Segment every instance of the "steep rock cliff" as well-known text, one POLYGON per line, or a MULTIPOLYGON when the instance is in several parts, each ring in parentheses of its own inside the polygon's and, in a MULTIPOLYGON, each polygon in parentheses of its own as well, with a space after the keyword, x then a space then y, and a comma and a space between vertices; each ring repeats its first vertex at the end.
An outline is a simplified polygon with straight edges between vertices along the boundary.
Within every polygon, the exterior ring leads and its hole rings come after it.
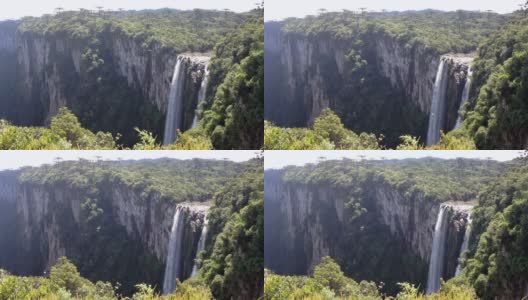
MULTIPOLYGON (((265 202, 266 212, 265 231, 266 237, 265 261, 266 267, 283 274, 307 274, 318 264, 323 256, 329 255, 335 258, 342 264, 345 271, 356 278, 386 282, 390 291, 396 282, 408 281, 425 286, 427 267, 430 257, 435 225, 440 203, 426 198, 421 192, 410 195, 381 180, 368 180, 363 186, 362 205, 366 210, 365 214, 350 222, 351 214, 345 204, 350 199, 351 191, 332 187, 328 185, 308 185, 283 181, 281 171, 266 171, 265 190, 265 202), (401 270, 396 274, 389 274, 395 270, 401 270)), ((467 215, 455 209, 450 210, 444 271, 444 278, 451 278, 454 274, 465 228, 467 215)))
MULTIPOLYGON (((18 31, 15 40, 17 60, 19 98, 17 103, 26 114, 20 114, 12 121, 25 125, 46 125, 58 111, 60 107, 67 106, 80 117, 81 122, 98 130, 111 131, 115 128, 100 128, 101 124, 94 124, 87 113, 86 102, 91 103, 95 110, 104 105, 105 97, 109 92, 99 86, 99 82, 107 80, 114 89, 129 89, 123 94, 113 96, 135 99, 146 107, 138 115, 128 117, 140 119, 127 121, 152 131, 158 136, 162 136, 162 121, 155 114, 166 115, 171 82, 177 57, 181 54, 187 58, 184 98, 184 129, 190 128, 196 107, 198 94, 210 54, 188 53, 179 54, 162 47, 156 43, 149 47, 126 35, 117 31, 104 31, 99 34, 100 43, 94 46, 89 39, 76 38, 65 34, 57 34, 44 36, 28 31, 18 31), (94 66, 98 63, 104 64, 98 66, 100 75, 94 78, 94 66), (102 97, 103 104, 96 102, 102 97), (149 112, 154 109, 159 112, 149 112)), ((114 105, 120 105, 122 110, 129 109, 131 99, 114 105)), ((134 126, 128 123, 130 131, 134 126)))
POLYGON ((16 97, 17 97, 16 90, 16 46, 15 39, 17 23, 13 21, 0 22, 0 91, 2 91, 0 94, 0 119, 17 120, 16 97))
MULTIPOLYGON (((0 255, 0 264, 14 273, 36 275, 49 270, 62 255, 75 261, 80 271, 88 277, 95 277, 91 264, 85 260, 105 261, 106 257, 85 257, 92 251, 100 251, 99 255, 109 255, 104 245, 95 243, 87 245, 85 240, 90 238, 90 215, 85 208, 87 196, 85 192, 63 186, 46 186, 30 183, 20 183, 17 179, 18 174, 9 174, 1 173, 0 178, 0 190, 4 196, 0 200, 0 206, 5 214, 13 217, 5 220, 11 230, 9 235, 11 247, 0 255)), ((106 220, 110 220, 111 225, 103 221, 104 227, 113 229, 112 239, 121 240, 128 239, 131 247, 127 251, 139 256, 136 266, 130 267, 143 269, 138 279, 160 286, 162 278, 176 205, 161 200, 157 193, 146 195, 142 192, 121 184, 113 184, 105 188, 104 196, 108 202, 102 207, 106 220)), ((186 203, 178 204, 186 207, 184 217, 184 246, 181 258, 182 274, 187 278, 191 274, 205 215, 209 207, 207 203, 186 203)), ((109 281, 115 280, 116 274, 98 275, 97 280, 105 279, 109 281)))
MULTIPOLYGON (((396 135, 411 134, 423 136, 427 125, 422 119, 427 119, 430 111, 434 84, 440 59, 439 55, 420 44, 410 46, 381 30, 369 30, 360 38, 363 42, 361 46, 354 46, 352 41, 338 40, 322 35, 315 37, 295 32, 283 32, 282 23, 271 22, 265 24, 266 78, 266 107, 265 118, 281 126, 309 126, 324 108, 330 107, 340 115, 346 126, 352 129, 380 133, 384 127, 402 126, 396 135), (350 61, 350 57, 359 53, 367 66, 359 71, 360 79, 350 75, 355 63, 350 61), (402 120, 416 119, 415 123, 402 125, 402 120), (404 105, 410 109, 399 110, 404 105), (397 118, 392 120, 390 116, 395 114, 397 118), (385 117, 374 117, 379 114, 385 117), (383 94, 378 94, 382 90, 383 94)), ((454 126, 467 71, 467 62, 453 59, 450 63, 448 91, 449 99, 448 123, 454 126)))
POLYGON ((15 39, 17 24, 15 21, 2 21, 4 22, 0 22, 0 51, 13 52, 17 51, 16 50, 16 46, 15 39))

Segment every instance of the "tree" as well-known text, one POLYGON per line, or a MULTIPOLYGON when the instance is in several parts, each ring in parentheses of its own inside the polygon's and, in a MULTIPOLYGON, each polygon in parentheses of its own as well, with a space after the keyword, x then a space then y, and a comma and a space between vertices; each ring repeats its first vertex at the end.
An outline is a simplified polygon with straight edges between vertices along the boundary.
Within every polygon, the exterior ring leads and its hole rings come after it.
POLYGON ((313 276, 316 281, 320 283, 324 286, 329 288, 337 294, 341 294, 347 285, 347 279, 341 269, 339 265, 329 256, 324 256, 321 261, 320 264, 315 267, 313 276))
POLYGON ((361 12, 361 15, 364 19, 366 12, 367 8, 363 7, 361 8, 359 8, 361 12))
POLYGON ((62 287, 69 291, 74 295, 78 295, 78 293, 86 282, 86 280, 81 277, 75 265, 74 265, 65 257, 60 257, 55 265, 51 268, 50 275, 50 281, 60 287, 62 287))

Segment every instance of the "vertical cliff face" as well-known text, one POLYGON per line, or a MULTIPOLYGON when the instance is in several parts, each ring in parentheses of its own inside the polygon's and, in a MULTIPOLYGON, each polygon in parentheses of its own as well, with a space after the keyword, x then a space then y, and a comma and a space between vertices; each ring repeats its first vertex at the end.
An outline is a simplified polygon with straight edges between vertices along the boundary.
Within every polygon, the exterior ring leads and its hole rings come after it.
MULTIPOLYGON (((87 110, 83 105, 104 97, 99 93, 106 93, 98 84, 92 85, 94 54, 104 62, 105 76, 109 76, 115 89, 126 87, 129 89, 127 97, 143 99, 139 102, 156 108, 164 116, 167 110, 171 79, 178 54, 166 49, 162 49, 158 43, 147 49, 139 42, 123 34, 116 32, 104 32, 100 34, 101 45, 93 46, 88 39, 80 39, 58 34, 46 37, 29 32, 19 32, 16 37, 17 64, 20 98, 17 104, 31 109, 14 121, 26 125, 40 125, 48 123, 61 107, 67 106, 79 115, 82 123, 85 119, 82 115, 87 110)), ((185 72, 186 76, 184 96, 185 102, 185 129, 191 127, 200 87, 209 58, 209 54, 190 54, 181 54, 189 60, 185 72)), ((160 129, 153 124, 156 120, 141 120, 147 128, 161 137, 160 129)), ((140 118, 149 118, 144 113, 140 113, 140 118)), ((122 105, 128 106, 132 104, 125 101, 122 105)), ((111 131, 113 128, 96 128, 111 131)), ((124 97, 122 94, 113 97, 124 97)))
MULTIPOLYGON (((168 105, 168 98, 170 91, 170 85, 173 75, 174 67, 177 61, 178 54, 162 49, 159 44, 155 44, 151 49, 146 49, 136 41, 125 36, 118 36, 116 37, 110 37, 107 42, 110 49, 112 49, 112 57, 116 65, 118 74, 125 78, 129 86, 134 87, 142 91, 143 96, 156 106, 163 114, 166 114, 168 105)), ((194 113, 199 89, 205 73, 205 68, 210 59, 210 55, 203 53, 185 53, 180 55, 186 58, 186 80, 184 97, 188 108, 194 113)), ((189 123, 186 115, 185 120, 185 124, 189 123)))
POLYGON ((0 237, 2 237, 0 240, 0 265, 8 269, 15 269, 21 267, 16 263, 19 262, 17 249, 15 245, 16 243, 16 239, 12 232, 16 232, 16 194, 17 190, 16 179, 17 174, 14 172, 9 172, 5 171, 0 173, 0 237))
POLYGON ((6 119, 13 120, 17 119, 16 100, 16 51, 16 45, 15 40, 17 23, 12 21, 6 21, 4 22, 0 22, 0 91, 2 91, 0 94, 0 119, 6 119))
MULTIPOLYGON (((379 112, 385 115, 398 114, 398 119, 388 121, 395 127, 395 121, 409 118, 418 119, 429 115, 435 79, 440 59, 439 55, 419 44, 411 47, 382 31, 369 31, 360 37, 364 42, 360 49, 354 49, 351 41, 337 41, 328 36, 309 37, 299 33, 283 33, 281 23, 271 22, 265 24, 266 86, 266 107, 265 118, 281 126, 309 126, 320 113, 322 109, 329 107, 338 113, 348 128, 375 131, 375 126, 357 115, 368 114, 362 111, 363 106, 368 106, 368 113, 371 117, 379 112), (347 57, 352 50, 362 52, 362 57, 367 63, 367 70, 363 75, 365 82, 361 82, 350 75, 354 66, 347 57), (413 109, 398 110, 403 105, 413 109), (383 95, 378 94, 379 90, 384 90, 383 95), (366 88, 370 85, 376 88, 366 88), (385 99, 378 100, 379 96, 385 99)), ((458 59, 458 55, 453 55, 449 65, 450 73, 448 88, 449 106, 447 127, 452 128, 451 123, 456 122, 457 112, 453 109, 460 103, 468 61, 458 59)), ((418 135, 424 135, 427 124, 423 123, 401 128, 400 135, 412 133, 418 135), (418 130, 413 128, 417 126, 423 127, 418 130)), ((378 129, 392 126, 383 124, 383 118, 376 118, 378 129)))
POLYGON ((427 51, 423 45, 416 45, 412 47, 408 47, 398 40, 383 33, 379 33, 373 36, 377 59, 376 61, 379 72, 385 77, 389 79, 392 87, 404 91, 406 96, 424 113, 429 114, 431 105, 431 100, 433 92, 433 87, 440 58, 429 51, 427 51))
POLYGON ((330 102, 335 97, 338 90, 331 89, 337 82, 331 82, 330 74, 338 78, 343 76, 345 59, 343 50, 336 44, 324 39, 320 39, 313 41, 304 36, 291 34, 287 35, 282 33, 280 23, 265 24, 265 76, 267 76, 265 93, 266 109, 266 118, 281 126, 306 126, 312 123, 324 108, 331 107, 330 102), (323 74, 321 57, 329 58, 323 74))
POLYGON ((13 21, 3 21, 5 22, 0 22, 0 51, 13 52, 17 51, 16 50, 15 36, 16 34, 17 23, 13 21))
POLYGON ((277 272, 288 274, 305 274, 318 264, 323 256, 330 255, 335 257, 339 249, 335 246, 345 235, 343 228, 343 216, 344 206, 342 197, 334 197, 336 192, 331 189, 322 187, 315 187, 310 189, 302 185, 282 183, 277 173, 267 171, 265 176, 265 208, 266 212, 265 217, 265 266, 277 272))
POLYGON ((411 197, 405 195, 401 192, 388 184, 380 184, 373 188, 375 192, 376 207, 382 223, 388 225, 392 234, 404 239, 410 246, 416 254, 426 261, 430 260, 431 248, 433 238, 433 234, 439 207, 437 203, 425 200, 423 194, 418 194, 411 197))
MULTIPOLYGON (((10 177, 2 174, 0 178, 0 190, 4 196, 0 200, 0 206, 7 216, 13 216, 8 219, 2 219, 6 224, 4 228, 12 230, 8 236, 13 238, 7 241, 2 239, 0 243, 9 243, 10 248, 1 251, 0 264, 14 273, 36 275, 49 270, 62 255, 72 259, 81 258, 85 251, 82 239, 89 238, 89 216, 83 204, 88 196, 83 192, 62 186, 50 187, 28 183, 18 183, 15 175, 10 177)), ((108 198, 108 202, 103 209, 107 220, 112 220, 105 227, 116 228, 114 239, 129 239, 134 249, 142 249, 143 253, 136 253, 144 257, 150 256, 160 264, 165 264, 172 222, 176 205, 161 200, 156 193, 146 196, 140 191, 134 190, 124 185, 116 184, 107 188, 103 197, 108 198)), ((184 245, 181 257, 182 273, 186 279, 191 274, 208 204, 194 203, 181 203, 185 208, 183 237, 184 245)), ((153 274, 144 268, 143 281, 154 283, 159 286, 162 274, 153 274)), ((90 272, 90 268, 82 261, 77 262, 81 271, 90 272)), ((89 246, 103 249, 104 245, 94 245, 89 246)), ((133 268, 148 267, 139 264, 133 268)), ((91 257, 95 260, 106 259, 99 257, 91 257)))
MULTIPOLYGON (((350 212, 345 208, 351 192, 322 185, 308 185, 286 182, 281 179, 281 171, 266 171, 265 192, 265 231, 266 237, 265 248, 265 265, 276 272, 287 274, 308 274, 324 255, 329 255, 341 262, 345 271, 356 278, 387 282, 393 280, 397 282, 410 281, 424 286, 427 269, 426 262, 430 259, 433 236, 439 204, 419 193, 411 196, 382 181, 369 181, 361 187, 364 191, 362 206, 366 208, 367 213, 352 222, 350 212), (392 269, 405 270, 394 276, 386 274, 383 269, 387 265, 392 269), (390 251, 381 247, 390 247, 391 253, 398 252, 398 257, 382 251, 390 251)), ((449 213, 444 278, 454 277, 460 247, 462 243, 467 216, 453 208, 449 213)))

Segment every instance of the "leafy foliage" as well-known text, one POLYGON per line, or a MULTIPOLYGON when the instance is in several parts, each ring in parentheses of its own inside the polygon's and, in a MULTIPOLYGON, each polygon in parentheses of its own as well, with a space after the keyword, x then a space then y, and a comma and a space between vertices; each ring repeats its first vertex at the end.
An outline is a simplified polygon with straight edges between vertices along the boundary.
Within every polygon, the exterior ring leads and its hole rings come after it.
POLYGON ((478 205, 474 210, 472 236, 470 242, 470 250, 464 271, 468 281, 476 290, 479 297, 486 299, 492 299, 499 296, 510 298, 519 298, 523 296, 521 287, 528 276, 528 223, 526 217, 528 210, 528 166, 525 158, 516 162, 509 172, 483 190, 479 197, 478 205))
POLYGON ((474 300, 478 299, 475 293, 474 289, 467 285, 464 281, 460 281, 458 278, 454 278, 441 286, 440 290, 438 292, 428 295, 427 296, 419 292, 417 288, 407 283, 402 283, 400 284, 402 291, 396 296, 396 300, 474 300))
MULTIPOLYGON (((190 160, 165 159, 133 161, 92 161, 85 160, 61 162, 57 157, 57 163, 36 168, 24 168, 18 176, 19 183, 26 187, 38 187, 51 193, 59 186, 65 195, 74 195, 81 198, 79 221, 75 221, 67 213, 71 208, 69 203, 54 203, 52 209, 57 213, 58 231, 61 240, 69 240, 65 246, 70 259, 78 265, 81 273, 91 280, 101 280, 120 283, 115 291, 131 296, 138 282, 147 282, 140 286, 139 299, 155 299, 157 293, 148 285, 160 283, 164 266, 135 238, 130 236, 122 226, 116 223, 111 201, 122 188, 134 191, 144 206, 154 199, 174 203, 184 202, 204 202, 214 200, 214 206, 210 209, 208 245, 207 252, 200 255, 203 265, 200 277, 188 280, 179 287, 176 295, 186 299, 211 299, 211 291, 217 299, 228 299, 245 291, 248 298, 256 297, 261 293, 263 257, 263 189, 262 158, 244 163, 235 163, 228 161, 194 159, 190 160), (143 272, 136 272, 139 267, 143 272)), ((75 296, 70 286, 79 285, 77 278, 71 283, 65 278, 67 290, 75 296)))
POLYGON ((256 299, 262 296, 264 244, 264 202, 263 158, 257 158, 250 162, 238 177, 226 184, 215 197, 215 202, 209 213, 209 236, 214 242, 206 248, 205 258, 200 273, 206 285, 210 287, 215 298, 220 299, 256 299))
POLYGON ((463 127, 473 139, 479 149, 520 149, 526 147, 528 132, 524 129, 528 127, 528 67, 526 63, 528 59, 528 19, 519 12, 503 28, 489 38, 479 47, 478 56, 474 62, 474 84, 472 88, 472 94, 477 96, 467 104, 463 127))
MULTIPOLYGON (((264 143, 265 150, 372 150, 383 149, 382 142, 383 135, 378 138, 373 134, 362 133, 358 135, 344 126, 339 117, 328 108, 322 111, 320 116, 315 120, 313 129, 303 128, 284 128, 278 127, 265 120, 264 143)), ((441 135, 441 139, 439 143, 426 149, 435 150, 476 150, 476 145, 465 133, 457 132, 441 135)), ((396 150, 426 150, 417 137, 405 135, 400 137, 402 143, 396 146, 396 150)))
POLYGON ((486 161, 464 159, 444 160, 431 158, 412 160, 374 160, 358 161, 345 158, 341 160, 325 160, 315 164, 309 164, 303 167, 287 167, 284 171, 283 179, 290 182, 300 182, 315 185, 326 183, 335 188, 352 188, 358 186, 358 184, 372 181, 385 182, 394 186, 409 195, 422 192, 426 198, 441 202, 449 200, 457 200, 464 201, 474 199, 480 190, 493 180, 506 169, 509 165, 490 160, 486 161))
MULTIPOLYGON (((17 30, 21 37, 39 38, 69 42, 82 47, 80 71, 74 71, 70 56, 66 56, 51 48, 54 66, 64 79, 60 83, 64 88, 66 104, 79 119, 82 125, 92 131, 111 131, 124 146, 139 149, 162 149, 160 145, 148 139, 160 136, 163 129, 163 116, 156 106, 145 99, 144 94, 119 74, 112 43, 121 39, 132 40, 138 47, 140 52, 153 52, 175 56, 184 52, 214 52, 210 68, 211 76, 208 99, 198 111, 203 115, 199 127, 188 134, 183 134, 176 144, 164 148, 172 150, 191 149, 254 149, 262 147, 263 73, 263 31, 262 24, 263 8, 244 13, 204 10, 183 11, 168 9, 150 11, 92 12, 88 10, 60 12, 53 16, 49 15, 38 18, 28 17, 21 20, 17 30), (137 135, 135 126, 146 130, 137 135)), ((25 133, 18 133, 11 145, 17 149, 24 146, 44 148, 39 141, 33 142, 30 136, 27 141, 33 145, 18 144, 17 140, 25 137, 25 133)), ((69 149, 67 145, 51 143, 50 149, 69 149)), ((34 136, 44 129, 36 129, 27 134, 34 136)), ((6 89, 5 96, 11 95, 6 89)))
POLYGON ((264 146, 266 150, 313 150, 317 149, 324 150, 344 149, 355 150, 375 150, 380 148, 378 141, 375 135, 371 134, 361 133, 359 136, 350 130, 346 129, 337 115, 327 108, 323 110, 321 114, 314 122, 313 130, 301 128, 283 128, 277 127, 268 122, 265 123, 265 129, 264 146))
POLYGON ((180 53, 185 51, 194 52, 205 52, 213 48, 216 42, 232 28, 238 26, 246 20, 249 14, 238 14, 231 12, 226 12, 196 9, 191 11, 185 11, 169 9, 159 9, 161 10, 114 12, 91 12, 87 10, 62 12, 55 15, 47 15, 39 18, 31 17, 24 18, 19 28, 21 34, 27 33, 45 36, 59 35, 70 36, 78 40, 92 38, 99 32, 106 31, 110 33, 122 34, 139 42, 147 49, 157 46, 180 53))
POLYGON ((276 275, 266 269, 265 274, 265 299, 273 300, 294 299, 360 299, 371 300, 382 299, 377 286, 373 282, 362 281, 359 283, 345 276, 339 265, 331 258, 327 256, 322 258, 321 263, 315 267, 312 277, 296 276, 284 276, 276 275))
MULTIPOLYGON (((52 120, 50 128, 38 127, 24 127, 14 126, 4 120, 0 120, 0 149, 7 150, 69 150, 73 149, 86 150, 100 150, 125 149, 122 145, 118 145, 118 137, 114 138, 111 133, 99 132, 95 134, 88 130, 82 127, 77 117, 66 108, 62 107, 59 112, 52 120)), ((135 129, 140 140, 133 147, 134 150, 209 150, 213 148, 210 139, 200 130, 190 130, 184 133, 180 133, 179 137, 175 144, 164 146, 158 143, 152 133, 144 130, 135 129)))
POLYGON ((158 194, 162 200, 169 201, 176 203, 184 201, 203 201, 210 200, 217 191, 234 177, 243 166, 239 164, 228 161, 204 160, 200 159, 186 160, 158 159, 158 160, 132 161, 91 161, 85 160, 60 162, 56 164, 35 168, 26 168, 21 174, 19 178, 21 182, 25 183, 42 185, 51 187, 55 185, 60 184, 67 188, 85 191, 97 192, 110 184, 115 185, 121 185, 142 192, 144 199, 154 194, 158 194))
POLYGON ((53 118, 50 128, 32 127, 18 127, 11 125, 6 121, 0 120, 0 149, 7 150, 37 150, 68 149, 112 149, 116 148, 116 142, 110 133, 99 132, 95 134, 86 129, 82 128, 77 118, 66 108, 61 108, 57 116, 53 118))
MULTIPOLYGON (((0 270, 0 299, 7 299, 18 300, 26 299, 63 300, 83 299, 114 300, 123 299, 120 295, 115 292, 116 288, 107 282, 98 281, 94 284, 80 275, 76 267, 66 257, 61 257, 52 268, 48 278, 42 277, 17 277, 0 270)), ((213 299, 208 289, 202 286, 193 286, 185 283, 179 285, 178 290, 173 294, 162 296, 156 293, 152 287, 146 284, 139 284, 136 286, 137 292, 132 296, 131 300, 200 300, 213 299)))
POLYGON ((135 285, 139 281, 145 281, 150 284, 161 282, 163 274, 163 264, 135 237, 128 234, 125 228, 117 223, 113 214, 112 199, 116 198, 116 193, 124 193, 122 189, 133 191, 144 205, 156 199, 176 204, 185 201, 203 202, 210 201, 218 190, 233 178, 244 165, 233 162, 195 159, 191 160, 182 160, 160 159, 149 161, 98 161, 92 162, 85 160, 59 162, 53 165, 24 169, 19 176, 19 181, 26 187, 37 186, 47 191, 54 191, 59 185, 66 194, 80 196, 80 222, 75 222, 67 212, 70 208, 69 204, 54 203, 53 208, 60 217, 56 218, 59 223, 58 234, 62 240, 69 241, 66 245, 70 258, 78 265, 80 270, 87 278, 121 283, 119 291, 127 295, 132 294, 135 285), (141 268, 143 272, 137 272, 137 268, 141 268), (124 254, 121 249, 128 249, 124 254))
POLYGON ((259 16, 250 20, 229 34, 216 45, 214 55, 211 64, 210 79, 208 95, 202 106, 204 110, 200 125, 211 138, 213 144, 216 149, 257 149, 262 147, 263 116, 264 62, 264 46, 263 9, 254 11, 259 16))
POLYGON ((443 54, 449 52, 458 52, 466 53, 475 50, 481 41, 493 32, 506 21, 507 17, 497 14, 465 11, 445 12, 430 10, 421 11, 378 13, 364 13, 360 15, 349 11, 339 13, 325 12, 317 16, 309 16, 303 19, 290 19, 286 21, 285 31, 292 34, 299 33, 312 37, 327 35, 336 40, 350 40, 358 37, 368 31, 383 32, 405 43, 410 49, 417 44, 421 44, 431 51, 437 54, 443 54))

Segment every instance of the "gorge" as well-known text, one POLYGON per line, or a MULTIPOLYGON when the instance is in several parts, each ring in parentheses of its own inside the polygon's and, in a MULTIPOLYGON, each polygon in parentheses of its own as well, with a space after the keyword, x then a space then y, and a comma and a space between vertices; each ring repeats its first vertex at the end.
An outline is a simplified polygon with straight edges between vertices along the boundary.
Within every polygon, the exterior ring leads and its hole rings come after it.
MULTIPOLYGON (((211 252, 216 246, 216 236, 221 233, 227 221, 217 214, 219 209, 225 210, 220 202, 215 202, 215 197, 229 197, 221 187, 235 185, 240 172, 248 178, 255 162, 239 163, 201 159, 187 160, 158 159, 139 161, 80 162, 67 161, 41 167, 0 172, 0 219, 3 225, 0 229, 0 268, 20 276, 37 276, 50 273, 51 268, 63 257, 70 259, 79 269, 80 274, 90 280, 119 283, 116 291, 124 295, 132 295, 138 283, 150 284, 164 294, 175 293, 177 280, 183 282, 191 277, 201 276, 199 280, 204 280, 203 263, 198 264, 198 254, 202 253, 202 258, 211 261, 216 259, 211 252), (215 216, 212 221, 206 221, 206 215, 211 211, 215 216), (207 222, 213 222, 214 231, 207 230, 207 222), (166 183, 159 185, 159 179, 166 183)), ((242 281, 252 285, 251 276, 258 278, 258 274, 248 273, 242 278, 232 278, 233 282, 242 281)), ((252 293, 262 293, 258 288, 247 291, 239 287, 242 296, 252 293)), ((208 275, 216 276, 216 271, 209 270, 208 275)))
POLYGON ((280 170, 265 170, 265 208, 267 212, 265 216, 265 266, 276 274, 289 275, 307 275, 312 273, 323 257, 330 256, 341 266, 346 275, 359 281, 365 280, 384 283, 383 292, 393 296, 398 292, 397 282, 409 282, 429 293, 436 292, 440 286, 440 279, 446 281, 459 273, 461 258, 468 246, 469 232, 469 215, 474 205, 477 189, 465 189, 462 183, 452 183, 466 173, 476 185, 481 186, 495 176, 503 167, 495 164, 481 176, 462 171, 460 164, 483 170, 487 166, 477 161, 439 161, 431 160, 385 161, 330 161, 303 167, 290 167, 280 170), (432 189, 436 178, 443 178, 449 182, 432 189), (410 172, 423 168, 417 175, 410 172))
MULTIPOLYGON (((475 52, 480 42, 503 23, 508 17, 499 15, 490 16, 489 23, 479 31, 454 29, 457 25, 455 12, 422 11, 395 13, 370 13, 360 17, 346 11, 342 13, 325 13, 300 19, 291 18, 280 22, 270 21, 265 24, 265 51, 266 59, 265 119, 280 127, 311 127, 324 108, 330 108, 339 116, 346 128, 358 133, 365 132, 384 136, 383 145, 393 149, 399 144, 403 135, 416 136, 426 147, 439 143, 441 131, 448 134, 460 120, 459 110, 476 91, 470 91, 469 68, 476 56, 475 52), (475 37, 471 42, 456 42, 471 35, 475 37), (446 26, 441 31, 436 30, 439 26, 446 26)), ((465 22, 486 22, 484 15, 476 12, 465 12, 465 22)))
MULTIPOLYGON (((176 142, 176 132, 194 128, 194 136, 206 137, 215 148, 250 148, 242 143, 258 144, 259 136, 246 137, 245 128, 229 129, 225 134, 237 135, 240 146, 236 146, 235 137, 228 142, 221 140, 223 134, 216 134, 217 140, 211 140, 213 129, 221 130, 226 124, 219 125, 227 118, 245 118, 243 113, 233 116, 226 115, 222 105, 233 105, 233 100, 216 97, 217 89, 230 74, 243 74, 252 70, 238 69, 243 59, 259 49, 240 48, 241 54, 227 62, 222 59, 230 53, 230 48, 239 45, 228 45, 235 37, 245 39, 247 47, 263 47, 263 42, 258 43, 258 30, 255 26, 261 17, 260 9, 244 13, 227 13, 211 10, 184 11, 168 9, 157 10, 114 12, 105 15, 87 10, 69 11, 37 18, 30 17, 19 20, 0 22, 0 117, 17 126, 29 126, 48 127, 61 108, 66 107, 75 114, 82 126, 94 132, 102 131, 111 133, 119 138, 119 143, 130 148, 139 140, 136 128, 150 132, 160 144, 168 145, 176 142), (215 120, 203 120, 208 111, 215 120), (212 70, 212 79, 207 78, 208 70, 212 70)), ((256 101, 252 95, 239 95, 234 101, 251 101, 246 108, 255 111, 263 107, 262 101, 256 101)), ((254 66, 258 66, 258 57, 254 57, 254 66)), ((240 88, 252 94, 251 88, 240 88)), ((233 83, 227 83, 224 88, 229 89, 233 83)), ((237 122, 227 122, 235 127, 237 122)))

